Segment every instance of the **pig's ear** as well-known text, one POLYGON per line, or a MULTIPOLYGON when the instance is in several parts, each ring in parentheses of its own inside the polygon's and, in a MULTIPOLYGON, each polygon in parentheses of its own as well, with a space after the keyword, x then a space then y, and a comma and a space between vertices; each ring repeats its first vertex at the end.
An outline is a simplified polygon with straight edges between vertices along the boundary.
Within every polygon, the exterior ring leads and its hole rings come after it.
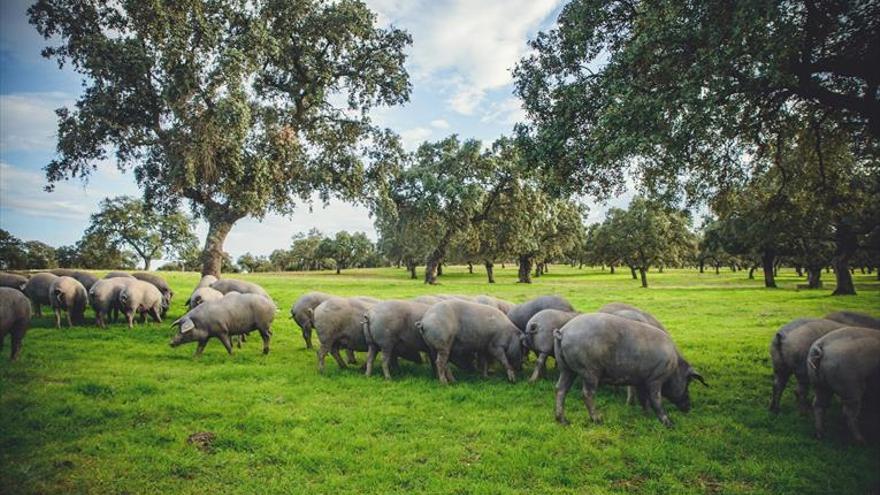
POLYGON ((185 333, 192 330, 195 326, 191 319, 187 319, 181 323, 180 328, 181 333, 185 333))
POLYGON ((689 372, 688 378, 690 379, 699 381, 702 384, 707 387, 709 387, 708 383, 707 383, 702 375, 693 369, 692 368, 689 372))

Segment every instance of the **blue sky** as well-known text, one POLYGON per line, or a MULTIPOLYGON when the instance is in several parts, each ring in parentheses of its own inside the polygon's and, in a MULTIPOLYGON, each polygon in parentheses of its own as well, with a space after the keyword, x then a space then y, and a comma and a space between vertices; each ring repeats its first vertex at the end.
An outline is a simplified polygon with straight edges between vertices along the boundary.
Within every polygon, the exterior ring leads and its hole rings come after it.
MULTIPOLYGON (((539 31, 552 26, 565 0, 366 0, 384 25, 391 24, 409 31, 414 41, 408 52, 407 66, 414 87, 410 102, 400 107, 377 109, 373 114, 374 121, 399 133, 410 150, 425 140, 437 140, 453 133, 490 142, 500 135, 510 133, 514 122, 524 118, 519 101, 513 96, 510 70, 527 51, 527 41, 539 31)), ((72 104, 81 92, 80 78, 70 70, 59 70, 56 63, 39 56, 45 42, 26 21, 28 1, 6 0, 0 3, 0 201, 0 227, 25 240, 38 239, 55 246, 77 242, 88 223, 89 216, 105 196, 140 195, 131 174, 120 172, 112 161, 100 163, 98 172, 85 184, 77 181, 59 184, 51 194, 42 191, 45 181, 42 169, 54 156, 56 124, 54 109, 72 104)), ((329 234, 342 229, 364 231, 375 239, 372 221, 364 208, 332 201, 326 208, 318 202, 310 213, 305 206, 288 218, 269 216, 261 221, 246 219, 236 224, 224 246, 235 258, 246 251, 262 255, 289 245, 291 234, 316 227, 329 234)), ((604 208, 593 207, 591 217, 597 219, 604 208)), ((202 239, 207 230, 202 223, 196 228, 202 239)), ((625 197, 611 203, 626 202, 625 197)))

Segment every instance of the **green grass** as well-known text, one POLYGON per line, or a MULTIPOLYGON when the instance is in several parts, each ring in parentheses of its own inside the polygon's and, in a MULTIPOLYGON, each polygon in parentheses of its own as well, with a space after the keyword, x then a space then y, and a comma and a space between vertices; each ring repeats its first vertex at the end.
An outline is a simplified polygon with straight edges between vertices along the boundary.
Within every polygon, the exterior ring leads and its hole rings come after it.
MULTIPOLYGON (((531 285, 515 284, 515 266, 497 270, 498 284, 488 285, 482 272, 470 275, 461 267, 449 267, 436 288, 408 279, 405 270, 383 269, 330 273, 241 275, 266 287, 279 305, 270 355, 262 356, 256 335, 231 357, 212 339, 202 359, 193 359, 195 344, 171 349, 168 324, 136 326, 131 332, 119 323, 103 331, 95 327, 52 329, 49 316, 34 320, 19 362, 0 361, 0 493, 410 493, 414 492, 449 493, 867 493, 880 487, 880 453, 876 437, 869 447, 850 446, 836 402, 828 416, 829 439, 814 441, 810 419, 796 413, 791 383, 778 418, 766 412, 772 383, 767 346, 775 330, 790 319, 846 308, 876 313, 880 307, 880 286, 873 275, 857 275, 857 297, 830 297, 830 290, 796 292, 794 273, 782 272, 780 289, 767 290, 741 273, 703 274, 683 270, 649 274, 650 289, 641 289, 624 270, 614 275, 595 269, 579 270, 556 266, 531 285), (596 400, 606 423, 590 425, 576 386, 567 403, 571 426, 561 427, 553 421, 555 367, 542 382, 509 384, 497 370, 488 380, 457 371, 458 383, 442 388, 426 366, 405 365, 393 382, 364 377, 355 367, 340 371, 330 359, 325 376, 316 373, 314 352, 305 350, 298 329, 286 314, 293 300, 307 290, 391 298, 436 293, 491 294, 517 302, 550 292, 568 297, 579 310, 590 311, 609 301, 627 301, 654 313, 669 329, 684 354, 704 375, 712 387, 692 386, 693 411, 685 416, 668 403, 675 428, 667 431, 652 415, 624 405, 624 390, 604 387, 596 400), (185 441, 191 434, 205 430, 217 435, 210 449, 203 451, 185 441)), ((183 313, 183 302, 199 277, 191 272, 166 275, 177 293, 168 321, 183 313)))

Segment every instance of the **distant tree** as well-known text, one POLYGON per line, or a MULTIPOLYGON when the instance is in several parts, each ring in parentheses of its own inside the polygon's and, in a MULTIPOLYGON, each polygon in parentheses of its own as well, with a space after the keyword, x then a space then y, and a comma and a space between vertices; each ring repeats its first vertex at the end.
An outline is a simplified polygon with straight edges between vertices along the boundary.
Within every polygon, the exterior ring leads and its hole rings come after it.
POLYGON ((90 224, 86 232, 103 236, 116 245, 123 245, 133 250, 143 261, 143 269, 148 271, 153 260, 165 256, 173 257, 180 249, 193 245, 197 242, 192 229, 192 220, 179 211, 161 214, 153 211, 141 200, 123 196, 102 200, 99 211, 91 216, 90 224))
POLYGON ((27 252, 23 242, 18 238, 3 229, 0 229, 0 268, 5 270, 14 269, 22 269, 26 268, 27 260, 27 252))
POLYGON ((78 259, 78 252, 75 245, 66 245, 56 248, 55 253, 57 263, 60 268, 73 268, 79 266, 78 259))
POLYGON ((518 258, 518 283, 532 283, 531 270, 537 261, 539 269, 535 272, 538 277, 542 274, 547 261, 559 256, 576 244, 583 235, 583 217, 585 212, 581 205, 568 200, 550 198, 539 191, 531 190, 532 201, 526 201, 534 207, 525 213, 519 226, 520 231, 514 236, 511 250, 518 258))
POLYGON ((57 267, 57 262, 55 256, 55 249, 43 242, 32 240, 24 243, 24 247, 26 251, 26 268, 31 269, 44 269, 57 267))
POLYGON ((224 240, 236 221, 248 216, 261 217, 270 212, 291 214, 297 200, 309 202, 315 193, 325 202, 332 194, 347 199, 363 198, 370 190, 364 146, 380 147, 382 138, 369 121, 370 108, 406 102, 410 92, 404 49, 411 43, 410 35, 396 28, 379 29, 376 15, 360 0, 290 2, 276 1, 245 3, 231 0, 154 3, 146 11, 142 4, 125 2, 111 5, 99 1, 39 0, 29 10, 30 21, 52 45, 43 50, 43 55, 71 65, 82 76, 85 89, 74 109, 58 109, 58 157, 47 166, 48 187, 63 179, 88 176, 112 148, 119 168, 132 169, 149 203, 159 203, 173 211, 183 199, 210 225, 201 260, 203 274, 220 275, 224 240))
POLYGON ((99 233, 86 233, 81 240, 77 242, 76 247, 77 257, 76 266, 81 268, 90 269, 133 269, 136 265, 136 257, 130 252, 122 250, 113 243, 106 237, 99 233))
POLYGON ((642 287, 648 287, 647 273, 651 266, 661 266, 676 258, 680 252, 688 250, 692 241, 688 231, 689 219, 683 212, 673 210, 641 197, 635 197, 626 210, 614 209, 609 211, 605 224, 608 233, 615 239, 612 245, 623 262, 634 269, 640 275, 642 287))
POLYGON ((248 252, 238 258, 237 265, 243 270, 249 273, 267 272, 272 271, 273 265, 266 256, 255 256, 248 252))
POLYGON ((331 259, 335 262, 336 273, 340 274, 342 269, 349 268, 356 265, 367 258, 373 249, 372 243, 363 232, 358 232, 351 234, 344 230, 336 233, 333 238, 327 237, 323 239, 318 248, 319 256, 331 259))
POLYGON ((318 250, 324 236, 319 230, 313 228, 307 233, 298 233, 293 236, 291 246, 289 253, 291 265, 293 269, 302 271, 319 270, 324 268, 318 250))

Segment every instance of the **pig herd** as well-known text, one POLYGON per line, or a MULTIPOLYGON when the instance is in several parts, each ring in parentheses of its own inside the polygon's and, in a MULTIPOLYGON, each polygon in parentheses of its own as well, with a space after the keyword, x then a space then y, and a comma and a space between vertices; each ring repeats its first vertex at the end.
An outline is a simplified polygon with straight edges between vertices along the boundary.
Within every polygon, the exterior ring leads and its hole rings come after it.
MULTIPOLYGON (((450 363, 460 370, 475 371, 487 376, 490 363, 497 363, 513 383, 531 352, 536 356, 529 382, 540 379, 551 356, 559 373, 555 395, 555 418, 566 425, 564 401, 576 378, 580 378, 584 403, 593 422, 603 421, 593 398, 600 384, 627 386, 627 404, 637 400, 644 410, 650 409, 665 426, 673 425, 663 405, 663 397, 685 413, 691 409, 689 386, 694 380, 708 386, 702 375, 683 357, 666 328, 652 315, 628 304, 610 303, 591 313, 579 313, 561 296, 542 296, 517 305, 491 296, 434 295, 405 300, 380 300, 369 297, 340 297, 314 291, 297 298, 289 312, 302 331, 305 347, 312 349, 312 334, 318 336, 317 369, 323 373, 328 353, 341 369, 356 363, 355 352, 366 352, 364 372, 371 376, 380 354, 382 374, 388 380, 399 371, 398 359, 429 364, 442 385, 456 381, 450 363)), ((858 423, 863 403, 880 396, 880 319, 844 310, 818 318, 799 318, 779 328, 769 344, 774 376, 770 410, 778 414, 783 390, 793 373, 798 384, 795 393, 801 411, 809 410, 809 389, 813 387, 812 409, 817 439, 824 435, 823 417, 833 395, 839 396, 846 422, 855 442, 865 442, 858 423)), ((61 328, 63 313, 69 326, 84 324, 85 307, 92 306, 99 327, 123 313, 131 329, 135 317, 162 322, 174 294, 163 278, 147 273, 110 272, 101 280, 86 272, 59 269, 26 277, 0 272, 0 347, 10 333, 13 361, 18 357, 32 314, 41 315, 43 305, 53 309, 56 327, 61 328)), ((196 355, 200 355, 211 337, 218 339, 230 355, 236 342, 240 348, 248 333, 258 330, 263 342, 263 353, 269 353, 272 323, 278 308, 261 286, 240 280, 204 276, 185 303, 189 311, 171 324, 178 329, 169 344, 197 343, 196 355)))

